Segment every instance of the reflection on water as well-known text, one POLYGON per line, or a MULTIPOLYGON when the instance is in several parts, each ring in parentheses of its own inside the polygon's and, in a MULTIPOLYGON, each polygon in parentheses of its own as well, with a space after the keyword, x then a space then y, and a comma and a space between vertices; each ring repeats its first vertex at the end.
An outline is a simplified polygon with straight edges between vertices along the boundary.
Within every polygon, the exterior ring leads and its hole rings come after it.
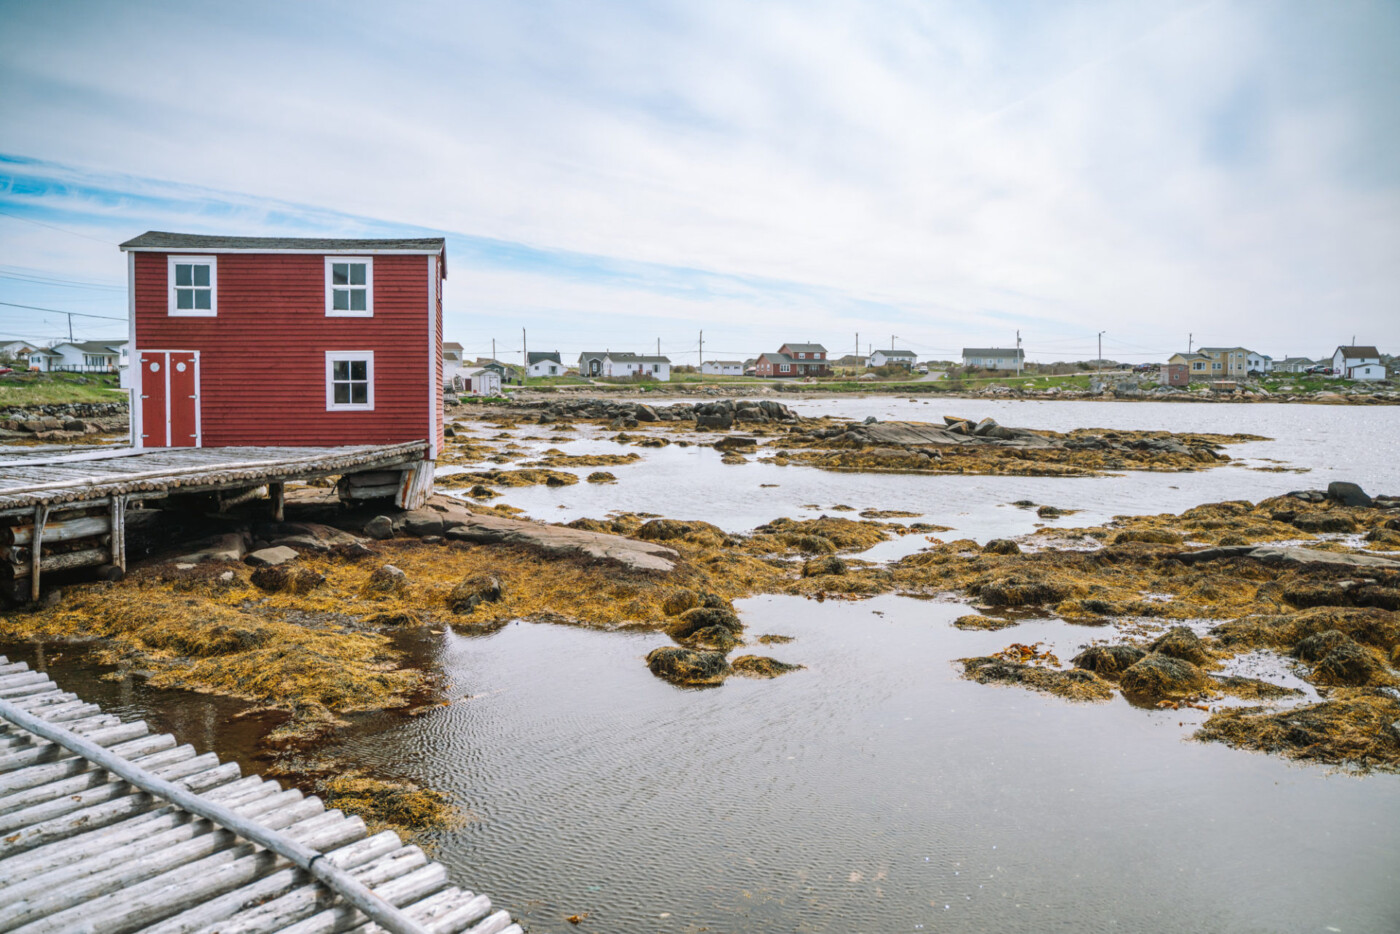
POLYGON ((1010 640, 1055 642, 1063 657, 1101 632, 1049 621, 1025 624, 1014 633, 961 632, 949 624, 966 609, 958 604, 887 596, 858 604, 764 596, 740 604, 751 635, 772 631, 797 637, 771 654, 809 667, 771 682, 732 679, 713 691, 680 690, 652 678, 641 659, 665 637, 519 623, 485 638, 446 638, 439 660, 466 699, 416 721, 385 720, 350 739, 345 751, 458 795, 482 820, 436 840, 439 856, 459 877, 526 915, 535 931, 564 929, 563 916, 586 910, 599 930, 666 931, 1116 930, 1199 931, 1395 930, 1400 923, 1394 827, 1400 826, 1400 778, 1358 778, 1187 740, 1201 713, 1139 711, 1122 702, 1079 706, 1017 689, 980 686, 960 679, 951 659, 998 649, 1010 640))
MULTIPOLYGON (((940 421, 944 411, 977 419, 989 416, 1012 426, 1063 431, 1083 427, 1259 434, 1273 440, 1229 446, 1226 452, 1243 466, 1226 466, 1198 473, 1132 472, 1105 478, 930 476, 831 472, 796 466, 780 467, 755 461, 743 466, 722 465, 717 451, 699 447, 650 449, 624 448, 606 439, 613 433, 591 429, 575 432, 579 440, 522 442, 531 451, 556 446, 568 453, 639 451, 641 463, 607 468, 618 477, 618 484, 506 489, 501 500, 545 521, 560 522, 622 510, 709 521, 730 531, 744 532, 780 516, 807 518, 832 513, 832 505, 917 511, 925 521, 952 527, 946 538, 971 537, 980 541, 1029 533, 1039 525, 1074 527, 1100 524, 1116 515, 1182 511, 1200 503, 1234 499, 1258 500, 1302 488, 1322 488, 1337 478, 1359 482, 1371 492, 1400 492, 1400 407, 1241 404, 1045 402, 1001 402, 986 400, 934 400, 929 402, 875 397, 785 401, 803 415, 833 414, 845 417, 940 421), (1023 499, 1080 511, 1053 521, 1009 504, 1023 499), (1304 474, 1260 472, 1246 467, 1279 465, 1308 470, 1304 474)), ((516 437, 544 437, 549 427, 524 424, 516 437)), ((905 553, 905 546, 889 546, 882 559, 905 553)))

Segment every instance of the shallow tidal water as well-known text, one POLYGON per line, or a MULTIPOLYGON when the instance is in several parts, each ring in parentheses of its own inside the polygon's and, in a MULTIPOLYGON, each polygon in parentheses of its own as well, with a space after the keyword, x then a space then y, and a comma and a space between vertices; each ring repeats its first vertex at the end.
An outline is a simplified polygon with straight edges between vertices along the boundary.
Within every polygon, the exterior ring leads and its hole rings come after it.
MULTIPOLYGON (((668 639, 659 633, 611 633, 522 621, 485 637, 448 633, 418 646, 449 676, 451 703, 416 719, 389 714, 360 718, 337 751, 384 773, 450 792, 474 819, 428 840, 459 882, 514 912, 531 931, 1014 932, 1380 932, 1400 930, 1400 775, 1358 776, 1190 740, 1204 712, 1140 710, 1125 701, 1078 705, 1026 690, 964 681, 954 660, 1021 642, 1045 641, 1064 659, 1110 631, 1039 619, 996 633, 954 629, 965 603, 889 596, 857 602, 766 595, 737 603, 750 637, 776 632, 796 641, 740 648, 808 667, 771 681, 732 678, 716 689, 678 689, 651 676, 643 658, 668 639), (586 913, 577 929, 565 917, 586 913)), ((709 448, 623 448, 595 432, 576 432, 580 440, 521 442, 571 453, 638 451, 645 461, 616 468, 617 485, 513 489, 501 500, 551 522, 627 509, 709 521, 740 532, 777 517, 831 514, 830 505, 919 511, 923 520, 955 527, 941 538, 1023 535, 1043 520, 1008 504, 1021 498, 1084 511, 1056 524, 1092 526, 1116 514, 1178 511, 1203 502, 1267 496, 1347 478, 1374 492, 1400 493, 1400 409, 1312 406, 855 400, 792 402, 802 412, 936 421, 945 411, 1031 428, 1107 427, 1256 433, 1276 439, 1226 449, 1250 465, 1308 468, 1302 475, 1225 467, 1197 474, 1135 474, 1083 480, 847 474, 759 464, 728 466, 709 448)), ((229 702, 108 682, 51 664, 58 682, 122 713, 145 716, 202 747, 237 752, 241 733, 220 734, 229 702)), ((924 544, 911 535, 866 556, 889 557, 924 544)), ((523 425, 515 436, 546 436, 548 426, 523 425)))

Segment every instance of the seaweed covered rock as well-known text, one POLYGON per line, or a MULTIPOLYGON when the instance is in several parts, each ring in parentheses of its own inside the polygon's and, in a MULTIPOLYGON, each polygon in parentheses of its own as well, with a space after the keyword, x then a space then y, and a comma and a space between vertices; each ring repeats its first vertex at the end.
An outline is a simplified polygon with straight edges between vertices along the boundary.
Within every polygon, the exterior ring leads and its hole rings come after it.
POLYGON ((700 651, 672 646, 665 646, 653 650, 647 657, 647 665, 653 675, 678 685, 690 686, 720 684, 732 671, 723 653, 700 651))
POLYGON ((964 676, 983 684, 994 683, 1016 684, 1076 701, 1105 701, 1112 697, 1113 691, 1109 684, 1092 672, 1081 669, 1062 670, 1015 662, 994 656, 963 659, 964 676))
POLYGON ((1145 656, 1124 671, 1120 677, 1120 686, 1126 694, 1153 699, 1181 697, 1196 693, 1207 687, 1208 679, 1202 670, 1188 661, 1170 656, 1153 653, 1145 656))
POLYGON ((386 564, 374 570, 366 583, 365 588, 368 592, 376 594, 401 594, 407 591, 409 586, 407 575, 400 569, 390 564, 386 564))
POLYGON ((695 631, 683 639, 684 643, 693 648, 700 648, 723 653, 727 653, 740 644, 740 639, 735 631, 725 626, 719 625, 711 625, 695 631))
POLYGON ((1306 637, 1294 646, 1292 654, 1304 662, 1314 663, 1320 660, 1340 646, 1357 644, 1350 637, 1336 629, 1329 629, 1306 637))
POLYGON ((324 583, 325 577, 321 574, 308 568, 284 564, 259 567, 254 570, 251 576, 251 582, 262 590, 272 593, 280 592, 301 595, 309 592, 324 583))
POLYGON ((649 541, 685 540, 715 546, 723 543, 726 537, 722 529, 704 521, 686 521, 670 519, 652 519, 643 524, 635 534, 636 538, 649 541))
POLYGON ((1019 575, 1011 575, 973 582, 968 591, 987 604, 995 606, 1021 606, 1033 604, 1058 603, 1066 599, 1070 594, 1068 588, 1053 582, 1019 575))
POLYGON ((1187 661, 1195 665, 1205 665, 1210 659, 1210 654, 1200 637, 1190 628, 1183 626, 1175 626, 1149 644, 1149 649, 1160 654, 1187 661))
POLYGON ((1146 652, 1139 647, 1123 644, 1091 646, 1072 659, 1073 664, 1078 668, 1090 671, 1102 677, 1114 679, 1145 656, 1146 652))
POLYGON ((449 609, 456 613, 469 613, 481 604, 497 602, 504 596, 504 586, 500 578, 494 574, 484 574, 467 576, 452 588, 446 599, 446 603, 449 609))
POLYGON ((663 599, 662 604, 663 611, 669 616, 678 616, 688 610, 701 606, 701 597, 693 590, 686 588, 676 588, 667 593, 663 599))
POLYGON ((1195 735, 1197 739, 1223 742, 1234 747, 1255 750, 1296 759, 1317 761, 1360 768, 1400 771, 1400 734, 1393 725, 1400 720, 1400 701, 1378 690, 1337 689, 1338 696, 1321 703, 1274 712, 1253 708, 1228 708, 1211 715, 1195 735))
POLYGON ((752 677, 771 678, 793 671, 802 669, 806 666, 781 662, 771 657, 748 655, 735 658, 731 664, 734 673, 752 677))
POLYGON ((677 640, 684 640, 701 630, 714 626, 725 628, 736 634, 742 632, 742 623, 734 612, 726 607, 716 607, 700 606, 682 612, 667 628, 667 633, 677 640))
POLYGON ((1111 540, 1112 544, 1138 543, 1176 545, 1182 544, 1183 538, 1181 534, 1167 530, 1157 529, 1128 529, 1117 532, 1111 540))
POLYGON ((953 625, 960 630, 984 631, 995 631, 1018 625, 1020 620, 974 614, 967 614, 960 617, 954 621, 953 625))
POLYGON ((834 555, 830 555, 822 557, 814 558, 804 562, 802 573, 803 578, 828 575, 841 575, 847 573, 848 567, 845 561, 834 555))
POLYGON ((1314 667, 1313 678, 1318 682, 1331 685, 1356 686, 1390 684, 1394 680, 1372 653, 1351 640, 1347 640, 1335 647, 1319 660, 1314 667))
POLYGON ((1016 555, 1021 554, 1021 548, 1016 542, 1009 539, 991 539, 983 547, 983 552, 988 554, 1011 555, 1016 555))
POLYGON ((615 483, 616 479, 615 475, 607 471, 595 471, 586 476, 586 482, 593 484, 615 483))
POLYGON ((1259 700, 1270 700, 1300 695, 1304 693, 1298 689, 1279 685, 1259 679, 1245 676, 1232 675, 1213 679, 1213 686, 1223 693, 1244 699, 1259 700))

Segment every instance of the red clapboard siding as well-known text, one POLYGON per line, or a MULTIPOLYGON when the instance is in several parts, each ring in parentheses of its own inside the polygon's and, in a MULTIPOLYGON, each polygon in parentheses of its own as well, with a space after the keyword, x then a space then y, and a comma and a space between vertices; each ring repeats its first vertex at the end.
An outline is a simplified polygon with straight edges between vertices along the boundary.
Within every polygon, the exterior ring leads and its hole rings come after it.
POLYGON ((167 253, 141 251, 134 254, 136 345, 141 350, 199 350, 203 446, 273 445, 306 446, 434 440, 441 446, 441 317, 430 323, 430 289, 440 303, 439 262, 421 255, 377 255, 373 257, 373 318, 326 317, 324 256, 293 254, 221 254, 217 255, 217 317, 170 317, 167 312, 167 253), (374 411, 329 412, 325 404, 325 352, 331 350, 370 350, 374 351, 374 411))

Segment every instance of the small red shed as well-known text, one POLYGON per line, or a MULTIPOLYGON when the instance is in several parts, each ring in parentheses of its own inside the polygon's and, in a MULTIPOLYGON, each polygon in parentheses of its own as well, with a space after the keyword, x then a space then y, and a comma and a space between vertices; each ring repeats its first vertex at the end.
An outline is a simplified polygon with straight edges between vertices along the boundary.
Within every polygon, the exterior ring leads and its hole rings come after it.
POLYGON ((444 239, 321 239, 206 236, 152 231, 120 244, 128 259, 133 437, 137 448, 252 446, 341 446, 426 441, 429 462, 442 450, 441 281, 446 275, 444 239))
POLYGON ((1189 374, 1187 365, 1183 363, 1169 363, 1162 366, 1166 385, 1176 387, 1184 387, 1189 385, 1189 374))

